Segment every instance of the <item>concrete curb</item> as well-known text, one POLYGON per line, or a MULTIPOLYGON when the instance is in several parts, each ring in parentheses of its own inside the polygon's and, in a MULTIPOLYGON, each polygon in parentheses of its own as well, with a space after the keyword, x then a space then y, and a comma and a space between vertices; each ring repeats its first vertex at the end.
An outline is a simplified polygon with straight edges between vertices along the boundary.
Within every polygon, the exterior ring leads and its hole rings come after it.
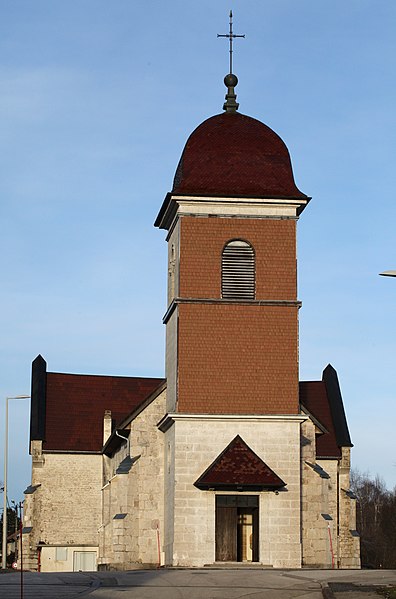
POLYGON ((324 599, 336 599, 335 595, 327 583, 321 585, 322 595, 324 599))
POLYGON ((98 577, 92 577, 91 584, 90 582, 89 588, 81 592, 78 596, 81 597, 91 594, 102 586, 102 582, 100 578, 98 577))

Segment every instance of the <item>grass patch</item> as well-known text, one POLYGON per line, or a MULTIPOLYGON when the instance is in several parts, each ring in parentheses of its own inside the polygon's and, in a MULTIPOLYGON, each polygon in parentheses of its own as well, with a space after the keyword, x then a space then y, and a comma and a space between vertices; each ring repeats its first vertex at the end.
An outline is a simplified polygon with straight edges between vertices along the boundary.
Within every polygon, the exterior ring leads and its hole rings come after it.
POLYGON ((384 587, 380 589, 378 589, 377 593, 382 596, 386 599, 396 599, 396 587, 394 586, 392 587, 384 587))

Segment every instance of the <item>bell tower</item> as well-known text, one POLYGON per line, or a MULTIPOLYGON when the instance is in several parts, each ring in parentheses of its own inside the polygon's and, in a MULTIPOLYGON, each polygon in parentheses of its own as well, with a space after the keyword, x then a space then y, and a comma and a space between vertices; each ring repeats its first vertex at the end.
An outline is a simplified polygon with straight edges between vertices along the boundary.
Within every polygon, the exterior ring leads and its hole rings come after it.
POLYGON ((310 199, 295 184, 288 149, 278 135, 262 122, 239 113, 235 90, 239 80, 232 72, 232 42, 234 37, 230 15, 230 63, 230 71, 223 80, 227 89, 222 113, 207 119, 196 128, 187 140, 175 173, 172 190, 166 196, 154 225, 168 231, 168 306, 165 314, 167 398, 166 414, 157 426, 164 433, 165 481, 164 551, 166 564, 202 566, 214 562, 252 561, 279 567, 300 567, 302 554, 301 537, 301 471, 300 426, 308 417, 300 411, 298 364, 298 315, 300 304, 297 296, 296 221, 310 199))
POLYGON ((166 197, 154 225, 168 231, 168 307, 164 319, 167 328, 166 361, 168 411, 189 414, 297 414, 299 409, 298 386, 298 311, 301 303, 297 300, 296 226, 299 215, 310 199, 295 186, 289 152, 280 137, 260 121, 238 113, 235 92, 237 77, 231 73, 224 79, 227 90, 224 113, 207 119, 189 136, 176 171, 172 190, 166 197))

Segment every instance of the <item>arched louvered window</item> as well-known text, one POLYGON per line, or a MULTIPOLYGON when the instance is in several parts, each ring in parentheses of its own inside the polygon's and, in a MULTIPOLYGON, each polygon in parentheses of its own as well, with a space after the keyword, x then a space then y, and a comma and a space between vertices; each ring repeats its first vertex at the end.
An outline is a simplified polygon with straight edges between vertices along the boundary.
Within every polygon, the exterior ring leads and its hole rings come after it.
POLYGON ((255 256, 253 247, 247 242, 240 240, 232 240, 224 247, 222 255, 222 297, 226 299, 239 299, 243 300, 250 299, 255 299, 255 256))

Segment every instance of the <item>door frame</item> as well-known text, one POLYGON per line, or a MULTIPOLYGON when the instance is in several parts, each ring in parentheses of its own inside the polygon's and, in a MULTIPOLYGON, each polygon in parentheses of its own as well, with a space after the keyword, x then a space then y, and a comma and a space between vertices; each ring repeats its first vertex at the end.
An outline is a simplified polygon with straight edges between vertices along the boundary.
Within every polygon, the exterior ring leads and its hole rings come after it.
POLYGON ((241 554, 240 548, 238 546, 238 513, 242 513, 244 509, 252 512, 253 516, 253 528, 252 532, 253 536, 252 549, 252 562, 259 562, 259 495, 225 495, 215 494, 215 561, 240 561, 240 563, 245 563, 238 559, 241 554), (225 538, 230 544, 229 548, 220 547, 220 543, 224 543, 225 538), (228 554, 232 559, 221 559, 221 555, 228 554), (227 516, 223 519, 222 510, 227 510, 227 516), (221 529, 222 525, 228 527, 228 530, 221 529))

